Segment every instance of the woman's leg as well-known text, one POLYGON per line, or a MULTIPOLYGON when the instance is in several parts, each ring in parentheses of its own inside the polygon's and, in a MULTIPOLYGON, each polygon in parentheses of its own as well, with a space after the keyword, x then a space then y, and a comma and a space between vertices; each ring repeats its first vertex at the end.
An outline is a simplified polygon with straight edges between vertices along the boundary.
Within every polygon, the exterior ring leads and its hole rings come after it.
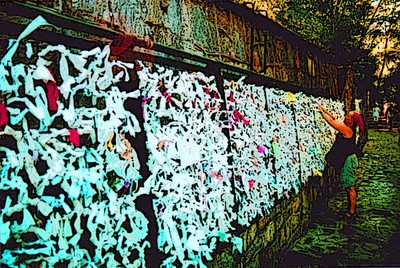
POLYGON ((349 203, 349 210, 350 214, 354 214, 356 210, 357 193, 356 192, 355 186, 351 186, 351 187, 346 188, 346 191, 348 195, 349 203))
POLYGON ((347 217, 351 217, 355 212, 356 208, 356 204, 357 196, 355 185, 356 185, 356 180, 355 171, 358 166, 358 162, 357 158, 355 154, 348 156, 345 161, 344 165, 341 170, 340 179, 341 182, 343 187, 346 191, 348 196, 349 207, 347 208, 349 209, 347 217))

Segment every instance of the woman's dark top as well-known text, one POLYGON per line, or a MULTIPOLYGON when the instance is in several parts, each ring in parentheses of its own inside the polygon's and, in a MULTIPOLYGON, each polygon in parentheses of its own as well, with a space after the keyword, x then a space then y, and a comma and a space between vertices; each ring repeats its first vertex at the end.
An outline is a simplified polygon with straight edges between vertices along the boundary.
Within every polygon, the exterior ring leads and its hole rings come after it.
POLYGON ((361 154, 361 150, 355 145, 355 135, 354 135, 350 138, 344 138, 342 133, 339 132, 336 136, 336 138, 332 147, 325 157, 325 160, 331 164, 336 170, 340 171, 343 166, 346 159, 349 155, 355 154, 358 156, 362 155, 361 154))

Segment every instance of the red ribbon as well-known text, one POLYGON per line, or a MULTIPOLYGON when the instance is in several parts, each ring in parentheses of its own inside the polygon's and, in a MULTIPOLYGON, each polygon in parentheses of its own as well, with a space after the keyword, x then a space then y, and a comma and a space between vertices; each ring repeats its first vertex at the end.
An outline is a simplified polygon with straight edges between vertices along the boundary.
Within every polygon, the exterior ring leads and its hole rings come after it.
POLYGON ((0 102, 0 127, 4 126, 5 125, 9 122, 9 119, 7 113, 8 111, 6 107, 3 103, 0 102))

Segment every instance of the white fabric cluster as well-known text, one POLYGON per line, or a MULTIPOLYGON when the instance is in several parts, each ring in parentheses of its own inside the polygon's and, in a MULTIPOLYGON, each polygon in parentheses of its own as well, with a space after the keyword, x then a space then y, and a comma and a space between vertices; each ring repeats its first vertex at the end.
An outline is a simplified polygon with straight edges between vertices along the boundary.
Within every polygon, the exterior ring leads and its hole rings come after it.
POLYGON ((173 263, 182 263, 184 267, 193 265, 203 267, 203 258, 210 260, 216 241, 231 242, 237 250, 242 251, 242 239, 232 235, 232 223, 237 222, 242 225, 248 226, 256 216, 266 216, 277 200, 293 192, 298 193, 302 183, 307 183, 307 178, 323 171, 323 157, 334 141, 333 133, 317 110, 317 105, 322 104, 331 109, 341 109, 340 104, 331 100, 307 96, 301 93, 294 94, 280 90, 245 84, 243 78, 237 81, 224 81, 227 110, 221 110, 221 99, 213 77, 207 77, 198 72, 194 73, 172 70, 158 65, 154 69, 143 66, 139 72, 140 88, 143 95, 144 125, 148 141, 149 157, 148 164, 152 174, 146 182, 145 193, 155 194, 154 207, 159 229, 158 246, 169 256, 162 264, 166 267, 173 267, 173 263), (223 128, 229 128, 230 144, 223 132, 223 128), (233 160, 232 167, 227 163, 230 155, 233 160), (231 146, 229 155, 227 146, 231 146))
POLYGON ((219 119, 221 115, 220 106, 222 101, 215 84, 214 77, 206 77, 201 73, 175 72, 160 66, 154 73, 148 68, 144 67, 139 73, 140 85, 144 98, 145 128, 148 140, 148 147, 150 155, 148 164, 152 174, 146 183, 148 192, 155 194, 154 207, 159 229, 158 246, 167 254, 172 255, 163 261, 163 266, 170 267, 175 261, 179 261, 185 267, 192 265, 204 267, 203 258, 211 260, 211 254, 216 246, 217 240, 225 242, 238 240, 229 233, 232 229, 231 224, 235 217, 231 210, 231 205, 234 201, 230 188, 230 175, 227 159, 228 138, 221 131, 219 119))
POLYGON ((23 264, 29 264, 35 262, 46 263, 51 266, 57 263, 69 263, 69 267, 97 267, 104 265, 111 267, 145 266, 145 248, 151 245, 146 239, 148 232, 148 221, 143 214, 135 209, 135 195, 127 195, 119 196, 107 181, 106 174, 111 171, 121 178, 120 183, 134 184, 142 177, 138 172, 140 165, 135 151, 122 135, 128 134, 134 137, 140 130, 138 122, 133 114, 123 108, 126 99, 139 97, 139 91, 127 93, 120 90, 117 85, 120 81, 129 81, 128 69, 133 69, 132 64, 109 60, 109 47, 100 48, 74 53, 63 45, 48 46, 42 50, 33 58, 31 45, 26 42, 27 59, 36 60, 36 64, 19 63, 21 59, 13 57, 18 48, 23 48, 21 40, 31 32, 42 25, 48 25, 42 17, 37 17, 27 28, 9 47, 0 64, 0 93, 6 95, 6 104, 11 107, 16 102, 26 104, 24 109, 10 108, 11 124, 6 127, 1 135, 13 137, 17 143, 17 150, 5 147, 0 148, 8 156, 2 160, 0 184, 0 193, 18 192, 18 201, 8 195, 0 215, 1 242, 2 248, 11 238, 20 243, 24 243, 21 237, 25 234, 33 233, 38 238, 14 250, 4 247, 0 262, 10 266, 16 266, 22 253, 30 256, 23 264), (56 81, 62 94, 65 99, 65 103, 58 100, 58 109, 53 116, 48 113, 45 89, 40 86, 35 86, 35 80, 49 81, 54 79, 46 67, 50 64, 44 57, 51 52, 60 54, 58 66, 62 81, 56 81), (68 141, 69 129, 76 129, 80 135, 85 134, 90 136, 93 146, 76 146, 68 141), (92 99, 92 107, 74 108, 78 90, 83 90, 85 95, 92 99), (26 116, 30 112, 38 121, 40 125, 38 129, 31 128, 26 116), (62 129, 51 126, 56 117, 61 117, 68 127, 62 129), (35 165, 41 159, 49 168, 40 176, 35 165), (106 104, 104 109, 96 109, 97 98, 103 98, 106 104), (56 189, 65 194, 53 195, 45 188, 56 189), (13 216, 19 217, 23 222, 9 221, 13 216), (131 255, 133 251, 139 252, 133 260, 131 255), (116 74, 112 73, 115 68, 122 70, 116 74), (27 176, 19 175, 22 170, 26 171, 27 176), (115 136, 115 142, 110 142, 111 136, 115 136), (40 221, 40 216, 44 217, 46 222, 40 221), (95 250, 93 254, 88 248, 95 250))
MULTIPOLYGON (((326 153, 330 148, 334 140, 333 129, 327 125, 317 108, 318 104, 322 104, 332 111, 339 111, 344 107, 339 103, 328 99, 309 96, 299 93, 294 94, 280 90, 245 84, 242 79, 238 81, 225 81, 225 94, 227 98, 229 113, 230 131, 233 159, 233 169, 235 185, 235 203, 239 204, 238 213, 238 223, 247 226, 258 216, 266 215, 278 200, 292 192, 298 193, 302 183, 305 184, 310 176, 321 175, 324 168, 323 160, 326 153)), ((344 114, 339 112, 338 117, 344 114)))

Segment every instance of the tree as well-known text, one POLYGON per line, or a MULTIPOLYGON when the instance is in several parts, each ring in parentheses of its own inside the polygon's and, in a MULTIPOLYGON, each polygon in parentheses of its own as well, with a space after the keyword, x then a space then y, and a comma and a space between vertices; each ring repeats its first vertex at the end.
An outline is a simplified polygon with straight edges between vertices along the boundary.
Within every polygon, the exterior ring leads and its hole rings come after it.
MULTIPOLYGON (((362 80, 357 82, 364 88, 371 88, 374 84, 377 90, 385 85, 385 80, 400 69, 400 1, 396 0, 278 0, 271 1, 261 0, 252 0, 251 2, 256 5, 259 12, 274 20, 285 28, 336 57, 337 63, 341 65, 352 65, 356 71, 356 77, 362 80), (267 9, 264 13, 259 9, 267 9)), ((244 4, 250 1, 238 0, 232 0, 244 4)))
POLYGON ((400 2, 393 0, 380 0, 374 7, 374 16, 371 17, 368 26, 364 35, 364 44, 367 49, 371 50, 371 54, 375 59, 378 64, 378 68, 375 73, 379 85, 383 84, 383 79, 391 75, 399 68, 400 48, 400 25, 399 27, 400 19, 400 2))
POLYGON ((276 17, 279 24, 296 33, 306 40, 320 47, 326 51, 336 55, 345 52, 348 57, 353 47, 360 48, 356 38, 363 33, 363 24, 371 7, 369 0, 346 0, 342 1, 334 0, 318 0, 314 1, 302 0, 288 0, 284 9, 280 8, 280 12, 276 17))

